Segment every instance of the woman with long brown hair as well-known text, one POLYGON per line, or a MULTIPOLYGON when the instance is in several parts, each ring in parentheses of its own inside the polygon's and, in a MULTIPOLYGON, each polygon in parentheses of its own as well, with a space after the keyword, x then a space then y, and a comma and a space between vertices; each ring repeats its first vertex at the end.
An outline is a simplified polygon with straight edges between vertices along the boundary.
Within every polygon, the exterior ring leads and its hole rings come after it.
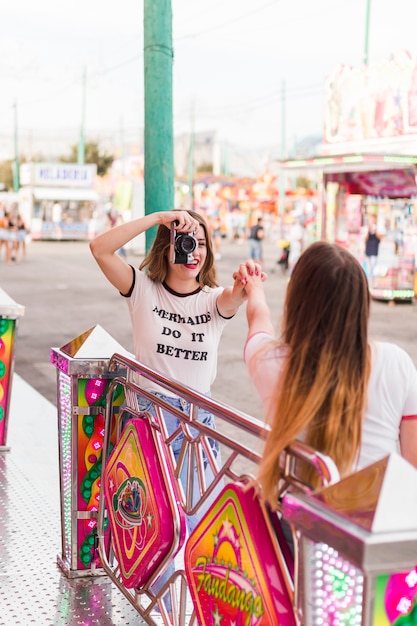
MULTIPOLYGON (((218 346, 224 328, 246 298, 242 282, 237 277, 231 287, 221 288, 217 283, 212 243, 207 224, 203 217, 194 211, 174 210, 154 213, 115 227, 101 234, 90 243, 92 253, 105 276, 126 300, 131 318, 135 359, 170 378, 207 395, 216 375, 218 346), (131 240, 152 227, 158 227, 152 247, 138 269, 128 264, 117 252, 131 240), (175 224, 175 235, 195 238, 181 240, 184 245, 172 246, 173 228, 175 224), (195 244, 195 249, 188 253, 192 246, 187 244, 195 244), (172 255, 177 247, 179 253, 172 255)), ((144 378, 138 382, 154 395, 187 415, 190 410, 189 403, 144 378)), ((169 435, 178 430, 179 418, 163 409, 164 420, 169 435)), ((207 411, 199 407, 197 420, 215 429, 214 417, 207 411)), ((139 410, 154 413, 154 403, 139 395, 137 399, 139 410)), ((165 583, 174 568, 172 563, 153 588, 158 591, 165 583)), ((219 443, 211 437, 209 441, 214 456, 220 467, 219 443)), ((173 443, 173 454, 178 459, 184 435, 180 434, 173 443)), ((188 518, 188 527, 191 532, 202 515, 201 511, 188 518)), ((213 473, 208 463, 204 473, 207 486, 213 481, 213 473)), ((200 497, 197 476, 194 482, 193 507, 200 497)), ((187 465, 185 461, 180 477, 186 489, 187 465)), ((206 509, 216 494, 215 489, 205 504, 206 509)), ((167 611, 171 611, 171 603, 166 600, 167 611)))
POLYGON ((245 349, 245 359, 252 379, 262 399, 270 429, 259 470, 263 496, 272 506, 276 506, 279 471, 279 457, 284 448, 297 438, 333 458, 342 476, 367 465, 398 449, 405 458, 417 467, 417 370, 407 353, 393 344, 369 341, 368 332, 370 300, 367 278, 360 264, 350 252, 335 244, 317 242, 308 247, 297 261, 288 284, 283 314, 281 337, 276 339, 258 265, 250 261, 242 264, 237 275, 246 286, 248 333, 245 349))
MULTIPOLYGON (((246 298, 244 287, 238 278, 233 285, 227 288, 219 287, 217 283, 212 242, 205 219, 195 211, 173 210, 153 213, 138 219, 122 224, 104 232, 94 239, 90 245, 92 253, 105 276, 126 300, 131 318, 135 359, 151 368, 207 396, 216 375, 218 347, 221 335, 229 319, 233 317, 246 298), (116 252, 131 240, 152 227, 158 227, 152 247, 138 269, 131 265, 116 252), (172 248, 173 223, 177 235, 193 236, 196 249, 182 258, 182 251, 173 263, 172 248)), ((181 399, 141 376, 139 382, 142 386, 186 414, 190 408, 181 399)), ((169 434, 178 429, 180 419, 164 410, 165 423, 169 434)), ((214 428, 213 416, 200 408, 198 420, 214 428)), ((140 411, 153 411, 153 403, 143 398, 138 399, 140 411)), ((174 455, 180 452, 183 436, 181 434, 175 441, 173 447, 174 455)), ((217 441, 211 440, 214 454, 218 459, 219 449, 217 441)), ((187 243, 193 243, 191 238, 187 243)))

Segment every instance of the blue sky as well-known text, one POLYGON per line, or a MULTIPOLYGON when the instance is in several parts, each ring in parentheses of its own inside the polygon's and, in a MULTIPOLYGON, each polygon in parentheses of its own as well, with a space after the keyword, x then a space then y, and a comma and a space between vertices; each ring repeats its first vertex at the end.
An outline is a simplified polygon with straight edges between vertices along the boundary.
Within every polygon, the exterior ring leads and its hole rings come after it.
MULTIPOLYGON (((288 146, 295 139, 322 132, 324 79, 340 64, 360 65, 364 56, 366 0, 211 0, 172 0, 174 59, 174 128, 177 133, 190 131, 192 109, 196 131, 216 130, 220 140, 246 148, 281 143, 283 118, 282 95, 285 84, 285 139, 288 146)), ((81 125, 83 68, 86 67, 86 138, 98 136, 122 137, 127 141, 135 140, 143 123, 143 1, 133 0, 88 0, 56 3, 51 0, 15 0, 2 7, 0 49, 1 100, 0 105, 0 155, 11 149, 14 125, 13 104, 16 98, 20 142, 35 151, 40 141, 53 143, 58 138, 73 143, 81 125)), ((415 20, 417 13, 415 0, 370 0, 369 62, 377 62, 403 49, 416 53, 415 20)))

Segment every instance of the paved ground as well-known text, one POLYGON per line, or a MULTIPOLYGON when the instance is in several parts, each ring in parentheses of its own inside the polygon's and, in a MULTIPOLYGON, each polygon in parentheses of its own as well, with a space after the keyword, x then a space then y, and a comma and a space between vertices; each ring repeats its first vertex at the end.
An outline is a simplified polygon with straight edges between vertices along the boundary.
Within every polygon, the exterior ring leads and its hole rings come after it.
MULTIPOLYGON (((56 566, 56 555, 61 554, 57 450, 56 387, 56 369, 49 363, 50 347, 60 347, 98 323, 124 346, 130 350, 130 325, 126 305, 102 276, 90 254, 87 243, 34 242, 29 246, 27 259, 18 265, 8 266, 0 260, 0 287, 17 302, 25 307, 25 315, 19 321, 9 434, 10 451, 0 456, 0 510, 0 537, 7 549, 0 552, 0 567, 6 573, 0 586, 0 625, 9 626, 29 623, 63 625, 88 623, 106 626, 121 624, 145 624, 116 587, 103 577, 84 580, 66 578, 56 566), (22 542, 28 519, 33 521, 32 540, 29 544, 22 542), (35 580, 28 563, 36 563, 38 575, 35 580), (24 518, 21 513, 22 496, 26 504, 24 518)), ((218 375, 213 391, 215 399, 251 415, 262 417, 259 402, 248 378, 241 358, 246 332, 245 312, 243 308, 226 329, 220 348, 218 375)), ((394 341, 406 348, 417 365, 417 304, 391 306, 374 301, 372 309, 372 335, 394 341)), ((268 299, 278 322, 287 280, 276 266, 277 250, 271 242, 265 245, 265 269, 270 273, 266 284, 268 299)), ((218 265, 221 284, 227 284, 240 259, 244 259, 247 251, 245 246, 223 243, 223 256, 218 265)), ((130 261, 136 265, 141 261, 132 255, 130 261)))
MULTIPOLYGON (((27 258, 18 264, 6 266, 4 259, 0 259, 0 287, 14 300, 25 307, 25 314, 19 322, 16 350, 15 371, 52 403, 56 404, 56 370, 49 360, 51 347, 60 347, 98 323, 127 349, 131 350, 130 323, 125 303, 101 274, 85 242, 32 242, 28 247, 27 258)), ((215 399, 256 417, 262 417, 260 404, 248 378, 242 357, 246 331, 244 306, 225 330, 221 344, 217 379, 213 388, 213 395, 215 399)), ((407 350, 417 365, 417 303, 391 306, 384 302, 372 302, 371 332, 374 337, 396 342, 407 350)), ((268 299, 278 324, 287 280, 277 265, 278 251, 273 242, 265 242, 265 268, 269 275, 266 286, 268 299)), ((247 245, 223 241, 222 257, 218 264, 220 284, 229 284, 233 270, 247 256, 247 245)), ((129 261, 136 265, 140 263, 140 256, 130 255, 129 261)))

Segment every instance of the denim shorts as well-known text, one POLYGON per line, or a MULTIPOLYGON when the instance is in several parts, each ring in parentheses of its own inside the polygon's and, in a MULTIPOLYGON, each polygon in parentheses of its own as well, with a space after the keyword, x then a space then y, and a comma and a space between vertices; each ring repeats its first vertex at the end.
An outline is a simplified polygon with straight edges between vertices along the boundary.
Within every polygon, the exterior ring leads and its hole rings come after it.
MULTIPOLYGON (((190 403, 183 399, 183 398, 168 396, 158 392, 154 392, 155 397, 162 399, 178 410, 189 416, 190 410, 190 403)), ((164 419, 168 434, 169 436, 179 428, 181 420, 173 414, 163 409, 162 410, 164 419)), ((205 409, 199 408, 197 421, 215 430, 216 428, 213 415, 205 409)), ((154 403, 138 394, 137 399, 139 411, 147 412, 155 416, 154 403)), ((185 433, 181 432, 172 444, 172 449, 175 457, 177 458, 181 448, 185 433)), ((217 441, 208 437, 207 439, 214 456, 217 458, 219 454, 219 445, 217 441)), ((190 427, 190 432, 193 437, 197 437, 199 431, 190 427)))
POLYGON ((260 240, 249 239, 249 251, 250 257, 251 259, 260 260, 262 259, 262 245, 260 240))

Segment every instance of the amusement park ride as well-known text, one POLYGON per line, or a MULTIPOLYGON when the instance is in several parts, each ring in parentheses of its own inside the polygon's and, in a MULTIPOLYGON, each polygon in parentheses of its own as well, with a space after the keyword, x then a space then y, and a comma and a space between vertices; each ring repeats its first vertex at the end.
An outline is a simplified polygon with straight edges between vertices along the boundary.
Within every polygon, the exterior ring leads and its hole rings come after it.
POLYGON ((62 551, 57 560, 67 579, 107 576, 147 624, 172 624, 180 626, 403 626, 417 623, 416 515, 417 489, 416 470, 395 453, 342 481, 332 460, 298 441, 282 453, 278 511, 270 511, 261 500, 255 476, 267 427, 263 422, 218 403, 151 370, 125 354, 114 352, 110 359, 91 359, 91 353, 83 348, 99 329, 94 328, 62 348, 51 349, 51 361, 57 367, 62 533, 62 551), (190 411, 181 413, 137 384, 138 374, 183 399, 190 411), (313 465, 323 487, 315 491, 299 477, 302 464, 313 465), (214 430, 196 420, 200 406, 214 415, 219 429, 214 430), (178 418, 178 429, 169 437, 161 414, 165 408, 178 418), (138 395, 152 402, 152 410, 144 413, 138 410, 138 395), (213 440, 219 443, 220 455, 213 454, 213 440))

